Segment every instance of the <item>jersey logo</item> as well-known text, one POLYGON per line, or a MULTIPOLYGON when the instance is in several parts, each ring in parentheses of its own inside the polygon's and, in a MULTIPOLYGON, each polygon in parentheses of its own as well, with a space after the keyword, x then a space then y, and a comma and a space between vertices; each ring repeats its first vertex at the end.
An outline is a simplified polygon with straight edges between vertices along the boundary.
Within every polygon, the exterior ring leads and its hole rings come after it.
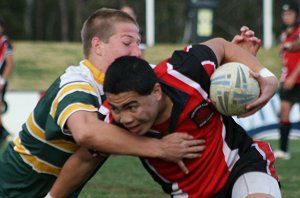
POLYGON ((210 106, 207 101, 203 101, 193 109, 189 114, 190 119, 200 128, 204 126, 212 117, 214 115, 214 111, 213 110, 210 106))

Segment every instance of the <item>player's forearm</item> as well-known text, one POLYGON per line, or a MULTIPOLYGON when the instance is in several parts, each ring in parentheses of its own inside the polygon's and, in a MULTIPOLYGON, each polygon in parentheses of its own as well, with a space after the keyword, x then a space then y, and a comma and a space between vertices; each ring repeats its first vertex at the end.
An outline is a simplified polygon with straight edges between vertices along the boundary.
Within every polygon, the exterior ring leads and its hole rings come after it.
POLYGON ((224 55, 223 62, 240 62, 248 66, 252 71, 257 72, 258 72, 265 67, 260 63, 256 57, 251 54, 246 50, 240 47, 229 42, 225 42, 224 47, 224 51, 225 51, 224 55))
POLYGON ((163 154, 163 150, 160 144, 159 140, 136 135, 132 134, 125 130, 113 125, 104 123, 98 121, 98 124, 94 123, 94 129, 89 130, 94 132, 82 139, 79 143, 83 145, 101 152, 120 155, 131 155, 145 157, 161 157, 163 154))
POLYGON ((56 198, 60 198, 67 197, 85 182, 89 177, 93 171, 94 171, 98 164, 105 160, 105 158, 93 157, 85 148, 81 148, 76 152, 67 160, 62 169, 57 179, 53 185, 49 193, 52 197, 56 198))
POLYGON ((212 39, 204 43, 206 45, 211 48, 214 52, 217 58, 219 65, 221 65, 227 62, 239 62, 244 64, 248 66, 251 70, 255 72, 259 72, 262 68, 263 70, 263 65, 259 62, 257 58, 248 52, 248 51, 237 45, 227 41, 221 38, 215 38, 217 39, 212 39))
POLYGON ((194 140, 193 136, 182 133, 178 133, 170 134, 171 138, 166 138, 158 139, 145 137, 133 134, 119 127, 104 122, 99 120, 96 113, 90 112, 80 111, 71 115, 67 121, 67 125, 77 143, 85 147, 104 153, 123 155, 129 155, 145 157, 158 158, 174 162, 176 163, 186 157, 191 155, 198 157, 198 152, 202 150, 201 144, 204 143, 200 140, 194 140), (185 143, 181 145, 182 141, 185 143))

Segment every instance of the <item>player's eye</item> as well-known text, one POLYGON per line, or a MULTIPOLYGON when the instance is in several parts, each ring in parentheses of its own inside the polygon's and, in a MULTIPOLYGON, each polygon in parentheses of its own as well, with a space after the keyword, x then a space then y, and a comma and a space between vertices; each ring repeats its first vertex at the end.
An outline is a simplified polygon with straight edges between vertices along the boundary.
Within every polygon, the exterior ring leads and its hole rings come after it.
POLYGON ((112 113, 117 114, 121 113, 120 112, 120 110, 114 107, 111 107, 111 109, 112 113))
POLYGON ((128 110, 131 112, 136 112, 138 107, 137 105, 130 105, 132 106, 128 106, 128 110))

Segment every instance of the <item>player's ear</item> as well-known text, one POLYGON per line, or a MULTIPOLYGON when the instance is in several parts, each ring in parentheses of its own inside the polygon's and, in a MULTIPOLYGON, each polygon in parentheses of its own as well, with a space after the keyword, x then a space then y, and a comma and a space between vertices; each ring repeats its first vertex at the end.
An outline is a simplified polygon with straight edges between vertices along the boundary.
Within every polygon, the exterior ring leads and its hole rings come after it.
POLYGON ((102 53, 102 45, 103 43, 100 38, 95 36, 95 37, 92 38, 91 45, 92 50, 90 51, 92 51, 98 55, 100 55, 101 57, 102 53))
POLYGON ((159 83, 156 83, 153 88, 152 93, 153 95, 154 93, 154 97, 155 96, 157 100, 160 100, 162 96, 162 91, 161 87, 159 83))

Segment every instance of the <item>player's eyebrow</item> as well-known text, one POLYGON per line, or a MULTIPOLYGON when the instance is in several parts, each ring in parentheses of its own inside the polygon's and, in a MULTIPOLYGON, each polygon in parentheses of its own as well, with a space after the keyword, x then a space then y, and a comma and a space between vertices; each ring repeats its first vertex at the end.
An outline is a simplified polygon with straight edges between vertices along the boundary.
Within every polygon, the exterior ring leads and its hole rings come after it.
POLYGON ((123 104, 120 106, 119 107, 109 102, 107 103, 112 107, 118 109, 125 109, 129 106, 133 104, 137 104, 138 102, 135 100, 131 100, 133 101, 129 101, 128 103, 123 104))

